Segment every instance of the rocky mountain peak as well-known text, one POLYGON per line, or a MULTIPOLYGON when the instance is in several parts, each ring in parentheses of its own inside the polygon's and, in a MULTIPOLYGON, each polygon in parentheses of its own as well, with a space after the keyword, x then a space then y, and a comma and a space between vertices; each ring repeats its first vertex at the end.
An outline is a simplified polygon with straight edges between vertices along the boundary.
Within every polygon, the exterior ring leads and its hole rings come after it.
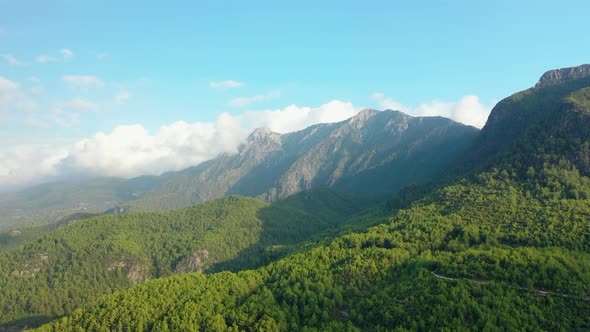
POLYGON ((380 111, 373 109, 367 109, 369 108, 361 110, 356 116, 355 116, 351 118, 351 120, 354 119, 361 120, 359 121, 364 121, 369 118, 380 112, 380 111))
POLYGON ((279 134, 274 132, 268 128, 266 127, 256 128, 248 137, 247 140, 250 142, 258 142, 269 138, 273 139, 277 139, 281 135, 279 134))
POLYGON ((366 122, 368 119, 375 115, 379 113, 380 111, 372 109, 364 109, 361 111, 356 115, 350 118, 348 121, 349 124, 353 125, 358 128, 363 127, 366 122))
POLYGON ((573 67, 557 69, 548 71, 543 74, 534 88, 545 87, 555 85, 568 81, 574 80, 590 76, 590 64, 585 64, 577 67, 573 67))

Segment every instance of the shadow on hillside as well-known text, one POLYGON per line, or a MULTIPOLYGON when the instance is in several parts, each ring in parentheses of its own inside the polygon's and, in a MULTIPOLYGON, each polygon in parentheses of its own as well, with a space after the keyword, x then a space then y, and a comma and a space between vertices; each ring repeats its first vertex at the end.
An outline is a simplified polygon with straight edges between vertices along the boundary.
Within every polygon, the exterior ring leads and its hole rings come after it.
MULTIPOLYGON (((226 261, 215 263, 206 272, 217 272, 225 270, 235 271, 247 269, 255 269, 290 254, 314 247, 316 243, 334 234, 354 216, 372 207, 378 205, 377 201, 365 200, 327 189, 321 189, 300 193, 261 209, 257 213, 258 218, 262 221, 262 229, 258 241, 240 252, 235 258, 226 261)), ((384 201, 379 201, 380 206, 384 201)))
POLYGON ((262 229, 258 241, 246 248, 240 251, 238 255, 232 259, 216 263, 209 267, 208 272, 217 272, 226 270, 235 271, 258 268, 279 259, 304 247, 301 243, 311 240, 313 236, 323 231, 328 230, 337 226, 339 222, 335 221, 329 222, 320 218, 293 210, 268 206, 258 211, 257 216, 262 222, 262 229))
POLYGON ((8 332, 28 330, 29 329, 38 327, 51 321, 56 319, 56 317, 42 316, 34 316, 30 317, 24 318, 4 323, 0 327, 0 332, 8 332))

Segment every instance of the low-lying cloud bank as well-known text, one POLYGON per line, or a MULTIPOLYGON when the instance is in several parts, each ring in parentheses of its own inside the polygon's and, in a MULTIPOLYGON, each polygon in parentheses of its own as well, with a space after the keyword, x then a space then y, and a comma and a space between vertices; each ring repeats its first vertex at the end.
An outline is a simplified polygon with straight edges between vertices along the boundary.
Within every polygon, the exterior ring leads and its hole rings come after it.
POLYGON ((492 108, 481 103, 478 96, 470 95, 463 96, 459 101, 453 102, 448 102, 435 100, 427 103, 423 103, 416 107, 408 107, 388 97, 381 93, 374 93, 370 98, 376 100, 382 109, 389 109, 398 110, 414 116, 440 116, 452 119, 458 122, 480 128, 484 127, 491 109, 492 108))
MULTIPOLYGON (((215 157, 221 153, 233 153, 253 129, 260 127, 267 127, 276 132, 283 133, 299 130, 314 124, 343 121, 362 110, 348 102, 335 100, 317 107, 299 107, 295 105, 276 110, 248 111, 240 115, 220 114, 215 122, 204 122, 188 123, 180 121, 160 127, 157 132, 151 133, 140 124, 116 126, 110 133, 100 132, 91 137, 67 146, 27 145, 0 150, 0 191, 13 190, 44 182, 77 177, 113 176, 118 177, 132 177, 142 175, 157 175, 167 171, 179 170, 215 157)), ((457 103, 443 103, 435 102, 421 106, 417 110, 424 114, 417 114, 415 110, 396 104, 379 93, 372 97, 378 100, 383 108, 399 109, 413 115, 442 115, 459 120, 471 111, 487 116, 489 109, 482 105, 477 98, 465 97, 457 103)), ((483 125, 481 121, 476 123, 483 125)))

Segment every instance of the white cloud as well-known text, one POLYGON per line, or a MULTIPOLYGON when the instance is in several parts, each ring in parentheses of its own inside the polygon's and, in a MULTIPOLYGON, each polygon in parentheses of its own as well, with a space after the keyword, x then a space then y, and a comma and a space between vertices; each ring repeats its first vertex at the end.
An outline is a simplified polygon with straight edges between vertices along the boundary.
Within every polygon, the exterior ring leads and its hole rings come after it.
POLYGON ((67 156, 67 149, 63 147, 56 148, 55 146, 38 144, 40 145, 24 145, 12 147, 4 149, 0 149, 0 190, 5 190, 19 188, 29 183, 37 183, 49 180, 58 175, 58 166, 60 161, 67 156))
POLYGON ((238 107, 242 106, 245 106, 255 102, 272 100, 277 98, 281 96, 279 91, 273 91, 266 94, 253 96, 251 97, 242 97, 236 98, 230 101, 228 105, 238 107))
POLYGON ((37 84, 41 83, 41 79, 39 77, 35 76, 31 76, 30 79, 31 82, 37 84))
MULTIPOLYGON (((11 148, 8 152, 0 151, 0 190, 25 186, 50 180, 74 176, 110 176, 131 177, 146 174, 160 174, 167 171, 182 169, 212 158, 221 153, 234 153, 251 131, 258 127, 267 127, 274 131, 283 133, 298 130, 320 122, 332 122, 344 120, 359 112, 361 108, 355 108, 351 103, 335 100, 318 107, 301 107, 291 105, 282 109, 255 111, 250 111, 237 115, 223 113, 213 122, 203 122, 189 123, 181 121, 160 127, 156 132, 151 133, 140 124, 116 126, 110 133, 100 132, 91 137, 79 141, 73 144, 56 148, 52 151, 49 147, 40 148, 38 154, 32 153, 34 149, 28 146, 11 148)), ((52 114, 53 120, 62 126, 67 127, 76 124, 78 120, 78 113, 67 112, 62 108, 57 108, 52 114)))
POLYGON ((18 84, 9 80, 5 78, 0 76, 0 93, 5 92, 14 91, 18 89, 18 84))
POLYGON ((39 114, 37 113, 30 113, 23 119, 23 123, 30 127, 37 128, 49 128, 50 124, 48 120, 39 114))
POLYGON ((73 99, 72 99, 59 104, 58 108, 65 110, 71 110, 92 111, 98 111, 99 109, 99 105, 87 99, 81 98, 82 97, 78 97, 73 99))
POLYGON ((70 60, 74 55, 74 54, 70 49, 64 48, 56 52, 54 56, 45 54, 40 55, 35 58, 36 63, 47 63, 52 62, 65 61, 63 62, 70 60), (56 54, 59 53, 59 55, 56 54))
POLYGON ((303 129, 311 125, 319 123, 331 123, 345 120, 353 116, 362 109, 354 107, 352 103, 334 100, 318 107, 299 107, 295 105, 288 106, 282 109, 272 110, 248 111, 241 115, 233 116, 241 125, 249 131, 261 127, 266 127, 276 132, 283 133, 291 132, 303 129))
POLYGON ((40 55, 35 58, 35 60, 36 62, 41 63, 55 62, 59 60, 58 59, 54 57, 47 55, 40 55))
POLYGON ((70 128, 76 125, 80 122, 80 117, 79 113, 66 110, 65 108, 61 108, 57 107, 49 116, 51 120, 52 120, 60 126, 66 128, 70 128))
MULTIPOLYGON (((151 132, 140 124, 116 126, 111 132, 101 132, 72 144, 54 148, 46 146, 41 148, 16 147, 0 152, 0 190, 31 185, 45 181, 77 176, 107 176, 132 177, 147 174, 157 175, 167 171, 179 170, 215 157, 219 154, 235 152, 252 130, 259 127, 267 127, 276 132, 285 133, 303 129, 314 124, 342 121, 358 113, 362 109, 349 102, 335 100, 317 107, 303 107, 292 105, 279 109, 248 111, 235 115, 221 113, 215 121, 189 123, 181 121, 162 126, 156 132, 151 132)), ((477 96, 466 96, 455 102, 431 101, 412 108, 404 106, 380 93, 370 96, 384 108, 399 109, 415 116, 447 116, 464 123, 482 127, 490 107, 483 106, 477 96)), ((47 119, 67 128, 79 123, 80 112, 99 109, 97 104, 81 98, 76 98, 58 105, 47 119)), ((2 104, 2 91, 13 92, 19 88, 16 83, 0 78, 0 108, 2 104)), ((33 117, 30 121, 37 121, 37 125, 44 126, 44 122, 33 117)))
POLYGON ((370 96, 370 99, 376 100, 381 108, 388 109, 398 110, 413 116, 442 116, 464 124, 471 125, 478 128, 482 128, 487 120, 492 107, 481 103, 478 96, 470 95, 463 96, 460 100, 451 102, 441 101, 436 100, 420 104, 418 107, 409 107, 402 104, 391 98, 387 97, 381 93, 375 93, 370 96))
POLYGON ((45 89, 43 87, 39 86, 35 86, 30 89, 30 93, 34 95, 42 95, 45 91, 45 89))
POLYGON ((84 89, 90 87, 101 87, 105 84, 102 80, 95 76, 87 75, 65 75, 62 79, 72 87, 79 89, 84 89))
POLYGON ((232 88, 241 87, 245 85, 244 83, 235 81, 233 80, 224 80, 226 81, 214 82, 210 82, 209 85, 212 88, 232 88))
POLYGON ((481 103, 478 96, 468 95, 462 97, 459 101, 451 102, 433 101, 429 103, 421 104, 418 108, 420 114, 427 116, 441 116, 453 119, 455 121, 481 128, 484 126, 491 111, 492 106, 487 106, 481 103))
POLYGON ((18 84, 11 81, 0 76, 0 121, 7 115, 10 110, 13 103, 17 98, 18 90, 18 84))
POLYGON ((125 104, 131 97, 131 94, 128 92, 124 91, 119 93, 115 96, 115 103, 119 105, 125 104))
POLYGON ((0 120, 7 116, 9 112, 14 111, 21 111, 30 112, 36 109, 36 103, 32 100, 22 92, 20 86, 16 83, 1 76, 0 77, 0 120))
POLYGON ((100 106, 96 103, 87 99, 81 97, 77 97, 72 99, 58 103, 54 107, 52 111, 44 117, 48 120, 44 121, 38 114, 27 119, 27 123, 30 125, 40 127, 47 127, 47 121, 56 123, 58 125, 65 128, 70 128, 80 123, 80 112, 86 112, 91 111, 96 112, 100 110, 100 106))
POLYGON ((8 64, 16 66, 20 66, 25 65, 25 63, 19 60, 12 55, 10 54, 1 54, 0 57, 2 57, 8 64))
POLYGON ((378 102, 381 109, 388 109, 402 111, 402 112, 410 114, 409 109, 396 101, 390 98, 386 97, 383 93, 379 92, 377 92, 372 94, 369 98, 378 102))
POLYGON ((61 54, 64 61, 71 59, 74 55, 74 54, 70 49, 64 48, 59 51, 60 55, 61 54))

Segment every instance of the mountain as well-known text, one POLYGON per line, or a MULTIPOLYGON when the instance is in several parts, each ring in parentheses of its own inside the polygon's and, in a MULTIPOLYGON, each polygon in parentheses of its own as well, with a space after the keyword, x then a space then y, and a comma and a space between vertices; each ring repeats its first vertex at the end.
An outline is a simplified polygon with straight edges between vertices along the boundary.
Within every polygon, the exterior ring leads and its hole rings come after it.
POLYGON ((278 260, 261 268, 235 273, 225 272, 208 275, 193 273, 153 280, 99 299, 96 304, 43 327, 39 331, 73 331, 79 329, 143 330, 272 331, 307 330, 311 331, 456 330, 467 331, 590 330, 590 320, 590 181, 586 169, 584 150, 590 143, 587 131, 590 114, 590 85, 583 66, 544 75, 538 86, 506 98, 494 108, 475 145, 468 150, 462 160, 467 161, 463 177, 425 193, 403 209, 390 212, 388 220, 377 226, 337 237, 325 244, 278 260))
POLYGON ((590 124, 588 114, 588 97, 590 93, 590 64, 577 67, 552 70, 545 73, 534 87, 510 96, 497 104, 471 150, 461 162, 470 167, 477 165, 481 167, 490 167, 508 163, 539 167, 546 163, 555 163, 562 158, 572 164, 585 175, 590 175, 590 151, 587 143, 590 137, 588 130, 590 124))
POLYGON ((3 326, 31 326, 72 312, 76 308, 93 303, 99 297, 150 279, 194 271, 209 272, 223 270, 236 270, 259 267, 298 249, 300 244, 340 226, 351 216, 370 206, 371 202, 361 202, 346 194, 324 189, 304 192, 272 204, 253 198, 229 196, 191 207, 163 212, 137 212, 115 215, 103 215, 67 224, 25 245, 0 253, 0 331, 3 326))
POLYGON ((351 119, 338 123, 316 125, 301 131, 281 135, 264 128, 256 129, 235 154, 226 154, 178 172, 171 172, 158 176, 146 176, 130 179, 105 178, 69 183, 53 183, 37 186, 20 192, 0 194, 0 229, 4 229, 0 238, 6 238, 6 243, 19 243, 42 231, 44 227, 30 229, 31 224, 40 225, 53 224, 74 213, 123 212, 129 210, 155 211, 183 207, 231 194, 251 196, 271 201, 308 189, 328 187, 343 191, 375 197, 394 192, 408 184, 427 182, 468 147, 479 130, 439 117, 412 117, 397 111, 364 110, 351 119), (31 236, 16 238, 12 236, 17 231, 31 236))
POLYGON ((125 205, 135 210, 158 210, 185 206, 230 194, 237 194, 256 197, 271 201, 289 196, 294 193, 313 188, 329 187, 341 191, 356 193, 384 194, 395 192, 406 185, 427 182, 467 149, 477 135, 478 130, 441 117, 413 117, 397 111, 379 111, 367 109, 348 120, 337 123, 316 125, 300 131, 282 135, 263 128, 255 130, 236 154, 227 154, 175 174, 140 199, 125 205))
POLYGON ((158 177, 152 176, 143 176, 132 179, 104 178, 73 182, 50 183, 37 186, 18 192, 0 194, 0 228, 17 227, 34 224, 50 224, 58 222, 67 216, 76 213, 100 213, 122 202, 140 197, 150 190, 157 184, 166 179, 166 175, 158 177))

